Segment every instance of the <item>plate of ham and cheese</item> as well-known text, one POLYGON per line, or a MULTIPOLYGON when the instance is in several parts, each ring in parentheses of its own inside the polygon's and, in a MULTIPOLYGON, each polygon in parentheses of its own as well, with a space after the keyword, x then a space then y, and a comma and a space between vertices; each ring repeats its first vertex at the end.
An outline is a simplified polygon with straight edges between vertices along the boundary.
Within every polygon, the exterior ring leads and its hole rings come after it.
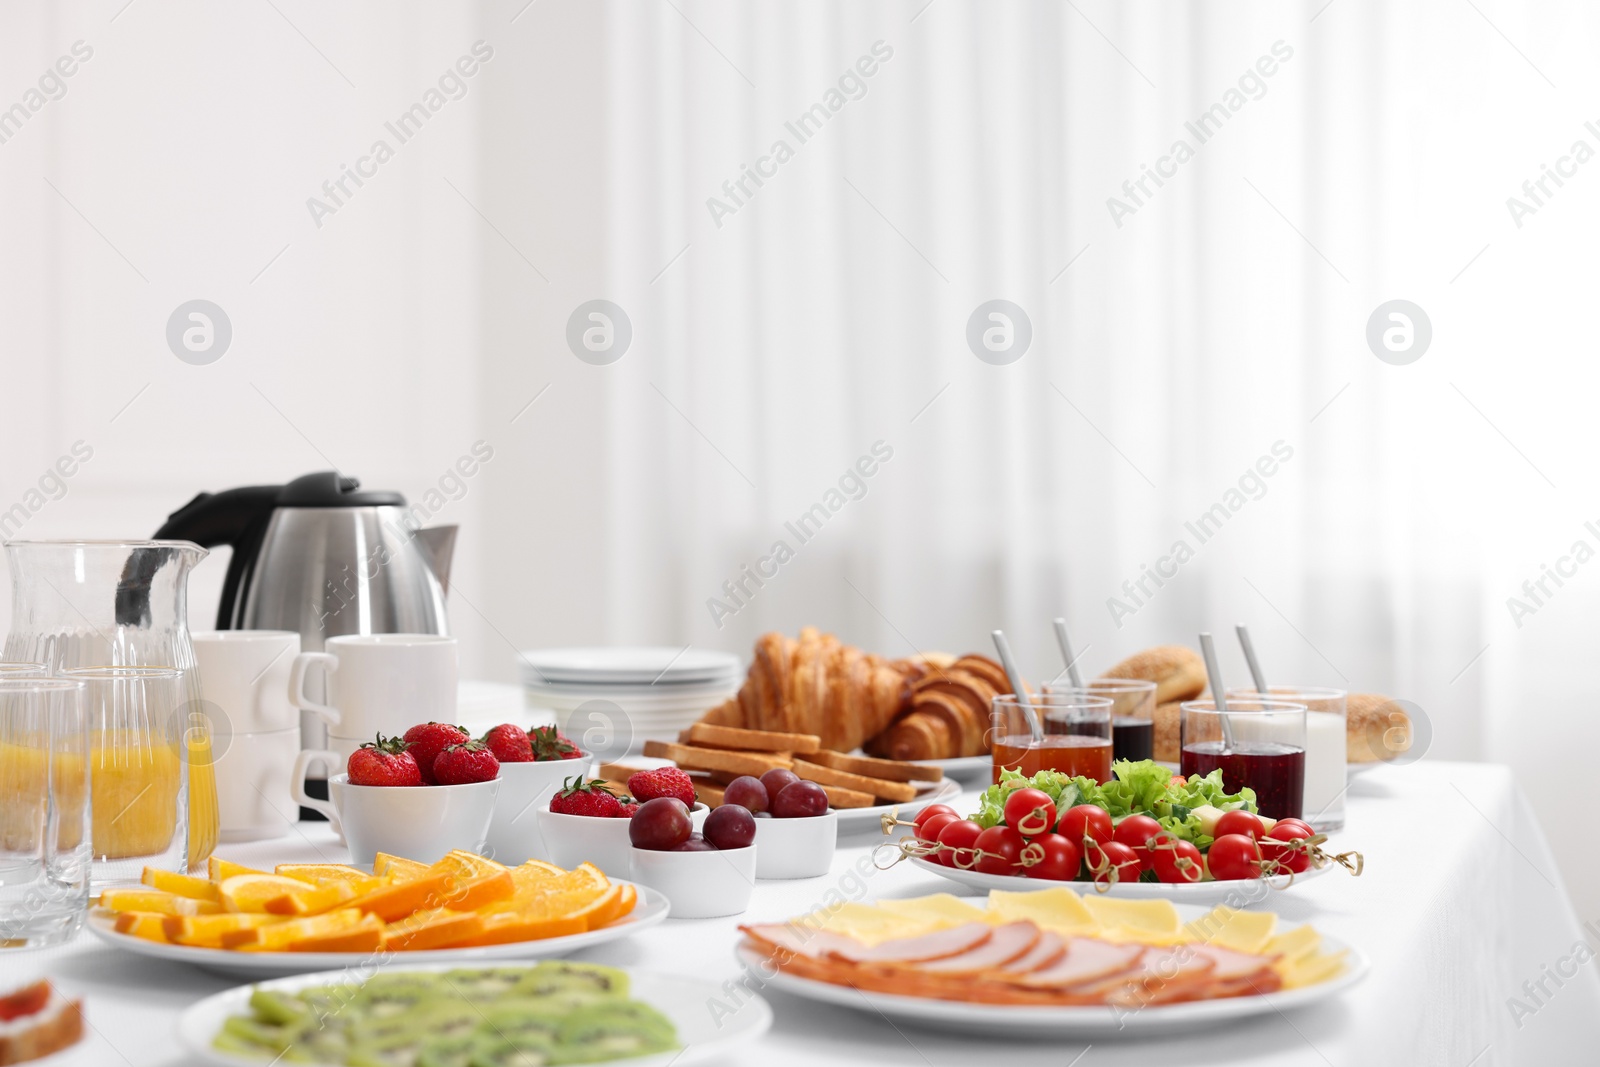
POLYGON ((1082 897, 1063 887, 1026 892, 995 891, 982 903, 945 894, 870 904, 850 903, 783 922, 747 924, 737 952, 742 963, 776 989, 932 1029, 1007 1037, 1110 1037, 1187 1029, 1254 1015, 1282 1012, 1336 996, 1365 977, 1369 961, 1357 950, 1306 925, 1285 925, 1271 912, 1175 905, 1168 901, 1082 897))

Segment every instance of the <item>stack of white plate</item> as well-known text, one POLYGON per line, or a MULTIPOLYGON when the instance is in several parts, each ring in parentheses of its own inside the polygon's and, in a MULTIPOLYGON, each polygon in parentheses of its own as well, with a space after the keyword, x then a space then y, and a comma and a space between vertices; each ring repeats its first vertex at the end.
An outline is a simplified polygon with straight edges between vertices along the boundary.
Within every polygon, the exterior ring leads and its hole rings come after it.
POLYGON ((691 648, 653 647, 536 649, 522 653, 520 665, 527 707, 552 711, 559 725, 582 732, 593 730, 614 733, 622 743, 635 748, 648 739, 670 740, 707 711, 736 694, 745 675, 739 658, 732 654, 691 648))

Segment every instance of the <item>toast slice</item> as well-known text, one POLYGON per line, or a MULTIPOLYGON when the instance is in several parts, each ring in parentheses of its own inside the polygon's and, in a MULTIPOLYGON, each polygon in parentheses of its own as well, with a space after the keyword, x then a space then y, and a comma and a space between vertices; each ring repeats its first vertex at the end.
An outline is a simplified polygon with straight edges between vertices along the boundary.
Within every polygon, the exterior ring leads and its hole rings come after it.
POLYGON ((849 755, 828 751, 801 753, 797 751, 796 755, 798 759, 823 765, 832 769, 884 780, 905 782, 918 781, 937 782, 943 780, 944 774, 941 768, 900 761, 849 755))
POLYGON ((686 770, 727 771, 736 774, 747 774, 759 777, 771 769, 792 767, 794 760, 763 754, 702 748, 658 741, 646 741, 643 752, 647 757, 667 759, 686 770))
POLYGON ((800 778, 812 781, 825 787, 837 787, 863 793, 892 802, 906 802, 915 798, 918 788, 907 782, 894 782, 838 770, 816 763, 797 761, 792 769, 800 778))
POLYGON ((775 753, 816 753, 820 748, 820 739, 817 735, 743 729, 698 722, 691 725, 680 738, 684 743, 712 748, 775 753))

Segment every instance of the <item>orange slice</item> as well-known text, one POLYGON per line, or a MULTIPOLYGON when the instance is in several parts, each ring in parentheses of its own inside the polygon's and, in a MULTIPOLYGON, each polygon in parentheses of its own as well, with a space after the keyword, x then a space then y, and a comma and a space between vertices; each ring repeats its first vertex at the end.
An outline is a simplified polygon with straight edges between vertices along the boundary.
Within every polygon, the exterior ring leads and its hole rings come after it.
POLYGON ((219 887, 224 904, 230 912, 268 912, 267 905, 286 895, 314 894, 318 888, 303 881, 274 874, 248 873, 225 878, 219 887))
POLYGON ((590 903, 571 913, 570 918, 581 918, 585 923, 586 929, 593 930, 606 926, 620 914, 623 901, 623 887, 613 885, 590 903))
POLYGON ((511 897, 516 887, 510 871, 502 869, 500 872, 462 883, 458 882, 455 889, 446 902, 449 907, 458 911, 474 911, 511 897))
POLYGON ((145 867, 141 877, 142 884, 158 890, 193 899, 220 902, 220 894, 216 884, 204 879, 161 869, 145 867))
POLYGON ((220 948, 222 933, 255 928, 279 921, 276 917, 263 914, 225 913, 205 916, 175 916, 163 917, 162 926, 166 939, 174 943, 200 947, 220 948))
POLYGON ((118 912, 135 911, 151 912, 170 916, 211 914, 222 912, 223 906, 214 902, 197 900, 154 889, 107 889, 100 894, 100 905, 118 912))
POLYGON ((379 876, 390 875, 397 881, 409 881, 430 874, 430 865, 380 852, 375 855, 374 874, 379 876))
POLYGON ((476 913, 455 911, 447 907, 417 912, 406 918, 391 924, 384 930, 383 947, 387 950, 416 950, 437 948, 477 936, 483 932, 484 919, 476 913))
POLYGON ((162 920, 168 917, 158 913, 149 912, 129 911, 118 914, 114 926, 117 932, 160 943, 167 941, 162 920))
POLYGON ((461 850, 452 850, 432 866, 431 872, 450 874, 459 884, 508 872, 505 866, 485 857, 461 850))
POLYGON ((360 912, 353 907, 306 918, 287 920, 247 929, 223 932, 220 936, 221 947, 250 951, 284 951, 292 943, 310 938, 346 931, 361 924, 363 920, 360 912))
POLYGON ((339 864, 280 864, 275 867, 274 873, 286 877, 294 878, 320 886, 330 883, 363 883, 369 881, 372 877, 356 867, 339 864))
POLYGON ((567 879, 575 886, 587 883, 601 889, 608 888, 611 884, 604 872, 590 862, 584 862, 566 874, 567 879))
POLYGON ((382 880, 366 877, 360 883, 346 882, 331 882, 306 891, 291 892, 267 901, 263 910, 270 914, 296 917, 319 914, 344 905, 383 884, 382 880))
POLYGON ((529 859, 518 867, 513 869, 513 875, 522 872, 529 877, 541 875, 550 876, 557 876, 568 873, 565 869, 545 861, 534 859, 529 859))
POLYGON ((219 883, 227 878, 242 874, 262 874, 267 872, 259 871, 234 863, 220 859, 213 854, 208 860, 208 878, 211 882, 219 883))
POLYGON ((386 922, 394 922, 418 910, 439 907, 452 891, 454 883, 449 874, 435 873, 414 880, 385 885, 349 902, 349 907, 374 914, 386 922))
POLYGON ((440 947, 480 947, 489 945, 511 943, 577 934, 585 931, 585 922, 578 918, 533 919, 510 913, 482 915, 482 930, 475 936, 440 947))
POLYGON ((385 925, 375 915, 367 914, 354 926, 338 931, 303 938, 289 943, 287 949, 293 952, 369 952, 378 949, 383 943, 385 925))

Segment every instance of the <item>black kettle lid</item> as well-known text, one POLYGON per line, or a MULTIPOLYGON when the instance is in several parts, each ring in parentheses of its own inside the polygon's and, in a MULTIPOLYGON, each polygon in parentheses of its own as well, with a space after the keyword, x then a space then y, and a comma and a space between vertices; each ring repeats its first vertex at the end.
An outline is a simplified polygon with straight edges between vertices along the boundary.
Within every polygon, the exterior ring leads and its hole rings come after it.
POLYGON ((361 490, 359 479, 340 474, 336 471, 323 471, 304 475, 294 479, 283 486, 277 495, 276 506, 312 508, 394 506, 405 506, 405 497, 397 491, 373 490, 361 490))

